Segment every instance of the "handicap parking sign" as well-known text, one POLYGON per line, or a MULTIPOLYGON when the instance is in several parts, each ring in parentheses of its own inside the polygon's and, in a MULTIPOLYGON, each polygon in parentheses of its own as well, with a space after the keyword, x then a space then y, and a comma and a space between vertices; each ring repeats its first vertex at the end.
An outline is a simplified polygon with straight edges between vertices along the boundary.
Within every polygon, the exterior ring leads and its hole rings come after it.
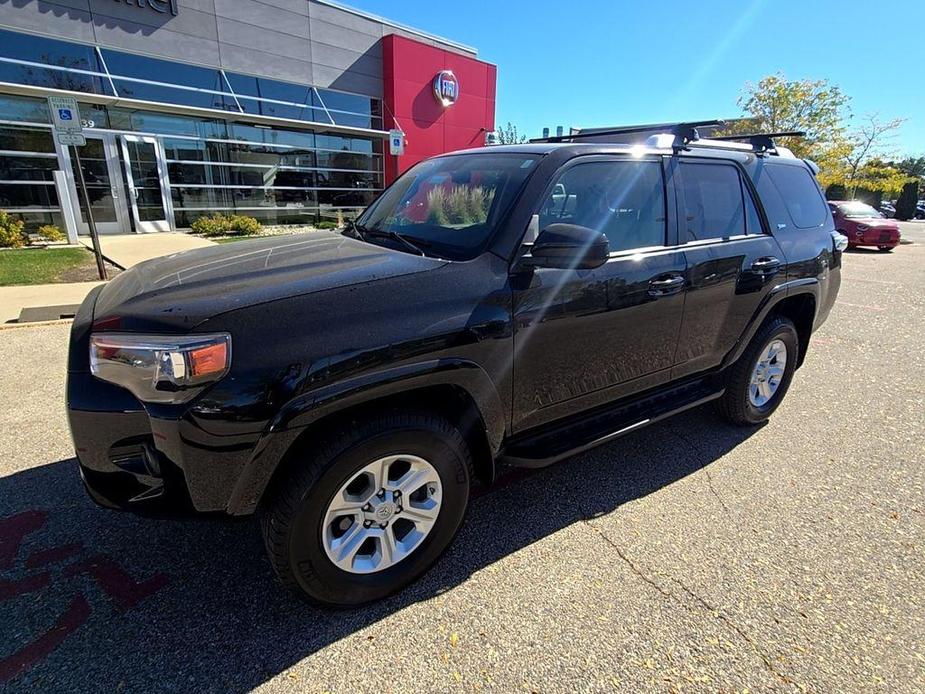
POLYGON ((390 131, 389 145, 390 143, 390 154, 395 155, 403 155, 405 146, 405 137, 404 132, 398 129, 394 129, 390 131))
POLYGON ((63 109, 58 109, 59 117, 62 121, 73 121, 73 115, 70 109, 66 109, 62 108, 63 109))

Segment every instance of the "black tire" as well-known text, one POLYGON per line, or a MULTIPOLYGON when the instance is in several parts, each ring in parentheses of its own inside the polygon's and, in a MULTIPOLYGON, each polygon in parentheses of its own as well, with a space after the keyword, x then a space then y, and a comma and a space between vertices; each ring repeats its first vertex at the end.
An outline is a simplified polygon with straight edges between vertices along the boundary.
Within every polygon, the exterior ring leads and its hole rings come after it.
POLYGON ((888 253, 888 252, 892 252, 893 248, 892 246, 879 246, 877 251, 888 253))
POLYGON ((419 577, 438 559, 456 535, 466 512, 473 467, 469 448, 457 428, 441 417, 423 413, 393 412, 355 422, 312 447, 302 446, 287 463, 287 474, 275 483, 268 500, 262 509, 262 531, 269 559, 281 583, 302 597, 321 604, 344 607, 375 601, 398 591, 419 577), (351 573, 336 566, 325 552, 322 536, 324 515, 333 496, 363 467, 380 458, 399 453, 418 456, 428 461, 438 472, 442 489, 442 503, 436 522, 418 547, 402 560, 379 572, 363 574, 351 573))
POLYGON ((800 344, 798 334, 792 322, 784 316, 771 316, 761 327, 737 362, 731 367, 724 395, 716 401, 717 410, 723 418, 736 425, 750 426, 765 422, 782 401, 790 385, 799 355, 800 344), (750 381, 760 355, 769 344, 778 338, 786 345, 787 357, 783 376, 777 389, 769 401, 760 407, 752 403, 749 394, 750 381))

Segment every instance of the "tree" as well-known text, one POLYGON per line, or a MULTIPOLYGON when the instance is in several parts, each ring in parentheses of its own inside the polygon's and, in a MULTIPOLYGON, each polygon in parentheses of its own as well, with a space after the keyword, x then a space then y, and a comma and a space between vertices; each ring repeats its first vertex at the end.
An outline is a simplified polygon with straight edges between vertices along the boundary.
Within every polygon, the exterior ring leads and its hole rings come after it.
POLYGON ((852 199, 860 186, 870 189, 896 193, 901 188, 908 176, 900 170, 884 162, 882 158, 892 138, 905 120, 897 118, 885 121, 881 120, 876 113, 867 116, 860 126, 846 138, 838 154, 842 168, 843 182, 852 199))
POLYGON ((506 127, 501 128, 496 131, 498 140, 498 144, 521 144, 527 142, 527 137, 519 133, 517 127, 508 120, 506 127))
POLYGON ((894 162, 893 166, 908 176, 920 179, 925 177, 925 156, 908 157, 898 162, 894 162))
POLYGON ((804 131, 807 135, 802 138, 778 138, 778 143, 791 149, 797 157, 814 160, 820 167, 819 181, 824 187, 843 186, 847 197, 853 198, 861 188, 875 194, 896 195, 907 179, 908 173, 884 161, 891 138, 902 123, 902 119, 881 120, 876 114, 867 116, 855 130, 849 132, 846 124, 851 115, 849 106, 850 98, 838 87, 825 80, 787 80, 782 73, 764 77, 757 84, 747 83, 737 102, 744 113, 744 118, 729 124, 728 133, 804 131))
POLYGON ((918 180, 914 179, 906 182, 896 203, 896 212, 895 217, 900 220, 907 220, 911 219, 915 216, 917 207, 919 184, 918 180))
POLYGON ((756 84, 747 82, 737 102, 746 117, 729 125, 728 133, 806 131, 806 138, 781 138, 778 143, 789 148, 799 157, 813 159, 821 164, 833 146, 844 138, 844 121, 850 114, 849 104, 850 98, 837 86, 831 84, 826 80, 787 80, 782 73, 764 77, 756 84))

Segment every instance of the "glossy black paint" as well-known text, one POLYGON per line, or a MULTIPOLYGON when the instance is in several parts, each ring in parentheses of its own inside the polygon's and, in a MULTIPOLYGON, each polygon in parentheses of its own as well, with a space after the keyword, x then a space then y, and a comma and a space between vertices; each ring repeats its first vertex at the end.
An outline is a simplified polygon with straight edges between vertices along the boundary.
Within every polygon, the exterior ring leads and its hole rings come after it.
POLYGON ((325 418, 402 393, 462 394, 470 403, 490 458, 499 456, 507 445, 617 401, 650 398, 657 389, 716 373, 733 361, 766 315, 794 295, 812 297, 814 328, 827 316, 838 290, 840 258, 834 249, 828 225, 810 231, 793 229, 785 207, 763 170, 770 165, 806 166, 800 161, 728 151, 696 153, 735 162, 754 183, 766 234, 679 246, 676 197, 672 175, 677 155, 656 152, 646 155, 663 161, 668 201, 666 246, 612 254, 599 268, 579 270, 530 267, 518 262, 522 238, 549 184, 561 168, 586 157, 628 157, 626 147, 592 144, 511 147, 512 151, 544 154, 487 251, 470 262, 453 262, 414 255, 387 241, 378 246, 336 234, 257 240, 172 256, 140 265, 87 297, 72 328, 68 386, 68 414, 84 477, 97 500, 112 506, 142 510, 157 504, 236 514, 253 513, 281 460, 298 438, 323 436, 325 418), (89 374, 88 341, 92 331, 131 331, 151 333, 230 332, 234 356, 229 374, 190 403, 181 406, 143 404, 120 388, 98 381, 89 374))

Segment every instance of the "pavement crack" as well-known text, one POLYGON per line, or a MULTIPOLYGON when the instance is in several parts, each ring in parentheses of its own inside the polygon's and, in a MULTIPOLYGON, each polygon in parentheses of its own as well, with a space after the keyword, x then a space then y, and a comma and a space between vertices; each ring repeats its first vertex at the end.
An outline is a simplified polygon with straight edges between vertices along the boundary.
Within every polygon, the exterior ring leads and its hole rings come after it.
MULTIPOLYGON (((726 626, 742 639, 760 659, 769 672, 782 682, 791 685, 798 686, 795 681, 777 669, 773 661, 757 641, 753 638, 728 615, 690 588, 682 581, 667 573, 658 573, 678 586, 697 605, 726 626)), ((692 613, 696 611, 688 603, 680 599, 677 595, 666 589, 648 575, 630 559, 618 544, 612 539, 589 518, 585 517, 581 521, 591 529, 614 550, 620 559, 632 570, 630 571, 664 597, 675 601, 692 613)))
POLYGON ((625 554, 616 542, 610 538, 599 528, 588 519, 586 517, 583 522, 600 536, 606 543, 612 547, 617 554, 630 569, 638 577, 657 591, 663 596, 669 598, 673 597, 671 593, 665 589, 648 576, 631 561, 625 554))
POLYGON ((725 512, 730 518, 734 518, 733 514, 716 489, 714 485, 712 476, 708 469, 704 469, 708 483, 709 489, 725 512))
POLYGON ((771 673, 787 684, 796 685, 796 682, 776 668, 771 658, 764 650, 759 643, 755 640, 729 616, 693 590, 680 580, 669 574, 668 578, 677 585, 681 590, 715 617, 726 625, 749 645, 771 673))

